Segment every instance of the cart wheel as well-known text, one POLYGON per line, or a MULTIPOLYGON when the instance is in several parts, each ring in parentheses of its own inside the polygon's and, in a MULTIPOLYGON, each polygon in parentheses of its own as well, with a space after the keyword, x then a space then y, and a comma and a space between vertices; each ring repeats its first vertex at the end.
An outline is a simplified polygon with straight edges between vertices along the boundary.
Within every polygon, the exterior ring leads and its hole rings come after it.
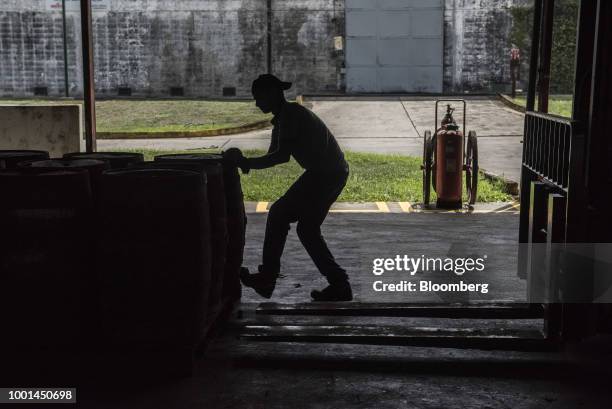
POLYGON ((424 135, 423 160, 423 164, 422 168, 423 172, 423 202, 424 206, 429 206, 431 189, 432 154, 432 142, 431 131, 426 131, 424 135))
POLYGON ((478 158, 477 137, 475 131, 469 131, 466 150, 466 185, 468 202, 469 206, 475 204, 477 197, 478 173, 479 169, 478 164, 478 158))

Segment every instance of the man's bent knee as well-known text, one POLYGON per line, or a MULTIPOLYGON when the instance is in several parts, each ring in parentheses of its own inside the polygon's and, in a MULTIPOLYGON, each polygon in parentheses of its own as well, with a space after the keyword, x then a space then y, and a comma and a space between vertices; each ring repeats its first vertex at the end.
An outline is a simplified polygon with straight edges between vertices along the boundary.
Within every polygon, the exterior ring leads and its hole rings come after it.
POLYGON ((277 201, 272 204, 268 212, 267 221, 267 225, 282 226, 288 226, 291 221, 290 213, 285 203, 277 201))
POLYGON ((269 209, 268 214, 269 218, 271 216, 275 218, 288 217, 289 211, 287 203, 279 200, 278 200, 272 204, 269 209))
POLYGON ((296 228, 296 232, 298 236, 302 241, 309 238, 319 237, 321 234, 320 227, 315 224, 301 221, 297 224, 296 228))

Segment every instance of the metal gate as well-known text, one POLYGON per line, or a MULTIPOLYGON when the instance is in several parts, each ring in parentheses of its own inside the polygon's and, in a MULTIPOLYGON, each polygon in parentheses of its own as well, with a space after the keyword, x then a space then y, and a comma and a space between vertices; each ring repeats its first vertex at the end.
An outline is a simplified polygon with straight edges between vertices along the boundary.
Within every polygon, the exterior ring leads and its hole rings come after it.
POLYGON ((346 38, 347 91, 352 93, 381 92, 418 92, 441 93, 443 80, 443 5, 441 0, 346 0, 346 38))

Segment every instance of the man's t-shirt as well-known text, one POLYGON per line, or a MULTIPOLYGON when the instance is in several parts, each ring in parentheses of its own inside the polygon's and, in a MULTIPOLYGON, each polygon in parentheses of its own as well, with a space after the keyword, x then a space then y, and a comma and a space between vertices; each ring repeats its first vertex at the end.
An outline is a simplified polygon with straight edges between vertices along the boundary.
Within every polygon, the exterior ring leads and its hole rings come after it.
POLYGON ((347 166, 343 153, 333 135, 321 119, 308 109, 297 103, 287 103, 280 112, 271 120, 274 126, 268 154, 259 158, 249 158, 249 165, 253 168, 264 168, 288 161, 289 156, 293 156, 300 166, 306 170, 325 171, 346 170, 347 166))

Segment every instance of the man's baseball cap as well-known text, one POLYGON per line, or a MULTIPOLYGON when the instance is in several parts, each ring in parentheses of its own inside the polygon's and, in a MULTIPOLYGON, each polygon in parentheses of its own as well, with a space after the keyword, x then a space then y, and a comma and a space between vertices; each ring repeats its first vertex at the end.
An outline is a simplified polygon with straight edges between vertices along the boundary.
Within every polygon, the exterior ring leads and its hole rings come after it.
POLYGON ((253 81, 252 86, 252 90, 255 90, 256 88, 263 89, 267 89, 276 88, 284 91, 290 89, 293 83, 283 81, 271 74, 263 74, 253 81))

